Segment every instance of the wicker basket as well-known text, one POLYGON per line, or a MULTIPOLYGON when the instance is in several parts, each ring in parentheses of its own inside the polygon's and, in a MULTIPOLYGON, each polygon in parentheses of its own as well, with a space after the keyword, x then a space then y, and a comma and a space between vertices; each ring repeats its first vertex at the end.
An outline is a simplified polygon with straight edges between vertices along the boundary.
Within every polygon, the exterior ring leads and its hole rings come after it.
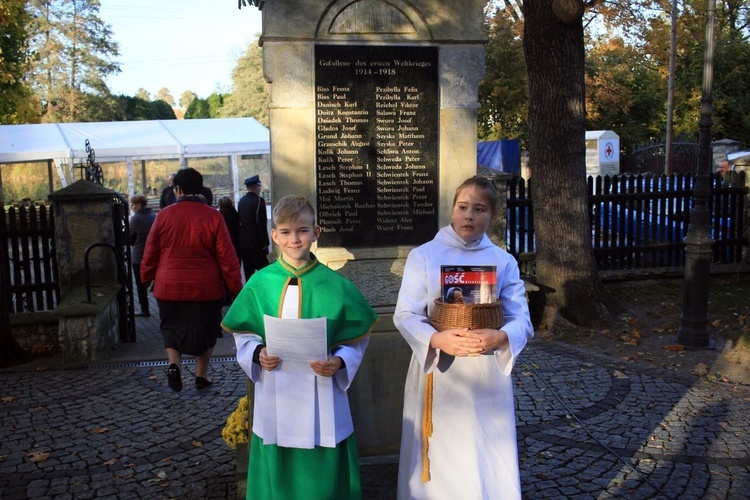
POLYGON ((475 329, 490 328, 497 329, 501 327, 503 323, 503 317, 501 303, 499 300, 494 303, 480 304, 444 303, 441 299, 436 299, 434 308, 431 314, 430 320, 433 326, 439 331, 455 328, 464 328, 475 329))

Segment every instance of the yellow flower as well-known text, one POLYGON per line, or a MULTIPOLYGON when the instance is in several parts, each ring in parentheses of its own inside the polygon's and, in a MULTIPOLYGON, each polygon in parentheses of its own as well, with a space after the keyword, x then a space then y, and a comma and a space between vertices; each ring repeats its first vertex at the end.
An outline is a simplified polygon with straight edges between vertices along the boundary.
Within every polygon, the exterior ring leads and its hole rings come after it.
POLYGON ((227 445, 236 450, 237 443, 247 443, 249 436, 249 424, 248 401, 247 396, 243 396, 238 402, 236 409, 232 412, 228 418, 225 426, 222 431, 222 436, 227 445))

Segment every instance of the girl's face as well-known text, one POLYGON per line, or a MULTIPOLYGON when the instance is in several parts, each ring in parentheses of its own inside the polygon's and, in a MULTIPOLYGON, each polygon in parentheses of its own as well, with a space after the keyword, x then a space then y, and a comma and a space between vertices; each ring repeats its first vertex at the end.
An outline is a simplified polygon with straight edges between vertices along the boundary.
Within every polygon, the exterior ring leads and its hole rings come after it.
POLYGON ((481 189, 475 186, 467 186, 460 191, 456 199, 452 212, 451 220, 453 228, 458 235, 467 242, 479 239, 487 230, 490 224, 494 219, 490 206, 481 189))
POLYGON ((278 224, 276 228, 272 229, 272 236, 273 240, 279 247, 287 263, 297 269, 301 268, 311 260, 310 253, 312 245, 318 238, 320 234, 320 227, 313 223, 313 217, 307 213, 302 213, 294 221, 282 224, 278 224))

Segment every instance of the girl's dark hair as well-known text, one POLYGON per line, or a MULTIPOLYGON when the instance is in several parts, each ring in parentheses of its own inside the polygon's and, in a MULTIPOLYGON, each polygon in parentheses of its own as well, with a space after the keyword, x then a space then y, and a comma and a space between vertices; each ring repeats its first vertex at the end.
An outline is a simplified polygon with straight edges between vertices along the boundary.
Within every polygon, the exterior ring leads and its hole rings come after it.
POLYGON ((173 182, 175 186, 179 186, 182 192, 187 195, 195 195, 200 194, 203 187, 203 176, 195 169, 191 167, 179 170, 176 174, 173 182))
POLYGON ((232 208, 234 205, 232 199, 226 196, 222 196, 218 201, 218 206, 220 210, 226 210, 232 208))
POLYGON ((479 189, 484 195, 487 201, 493 216, 496 216, 499 203, 499 194, 494 179, 490 177, 478 176, 474 176, 464 181, 456 190, 453 201, 453 206, 455 206, 459 193, 465 188, 473 186, 479 189))

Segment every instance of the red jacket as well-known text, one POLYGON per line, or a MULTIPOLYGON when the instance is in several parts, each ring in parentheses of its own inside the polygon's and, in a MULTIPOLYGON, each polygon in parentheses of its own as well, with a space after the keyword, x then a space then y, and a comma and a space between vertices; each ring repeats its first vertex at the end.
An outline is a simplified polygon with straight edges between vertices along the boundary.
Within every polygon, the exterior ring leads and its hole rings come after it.
POLYGON ((218 211, 195 199, 183 197, 178 202, 159 211, 148 237, 141 265, 141 278, 144 283, 154 281, 153 293, 156 299, 174 301, 210 301, 223 299, 227 290, 235 296, 241 291, 242 285, 239 263, 227 228, 222 216, 218 211))

